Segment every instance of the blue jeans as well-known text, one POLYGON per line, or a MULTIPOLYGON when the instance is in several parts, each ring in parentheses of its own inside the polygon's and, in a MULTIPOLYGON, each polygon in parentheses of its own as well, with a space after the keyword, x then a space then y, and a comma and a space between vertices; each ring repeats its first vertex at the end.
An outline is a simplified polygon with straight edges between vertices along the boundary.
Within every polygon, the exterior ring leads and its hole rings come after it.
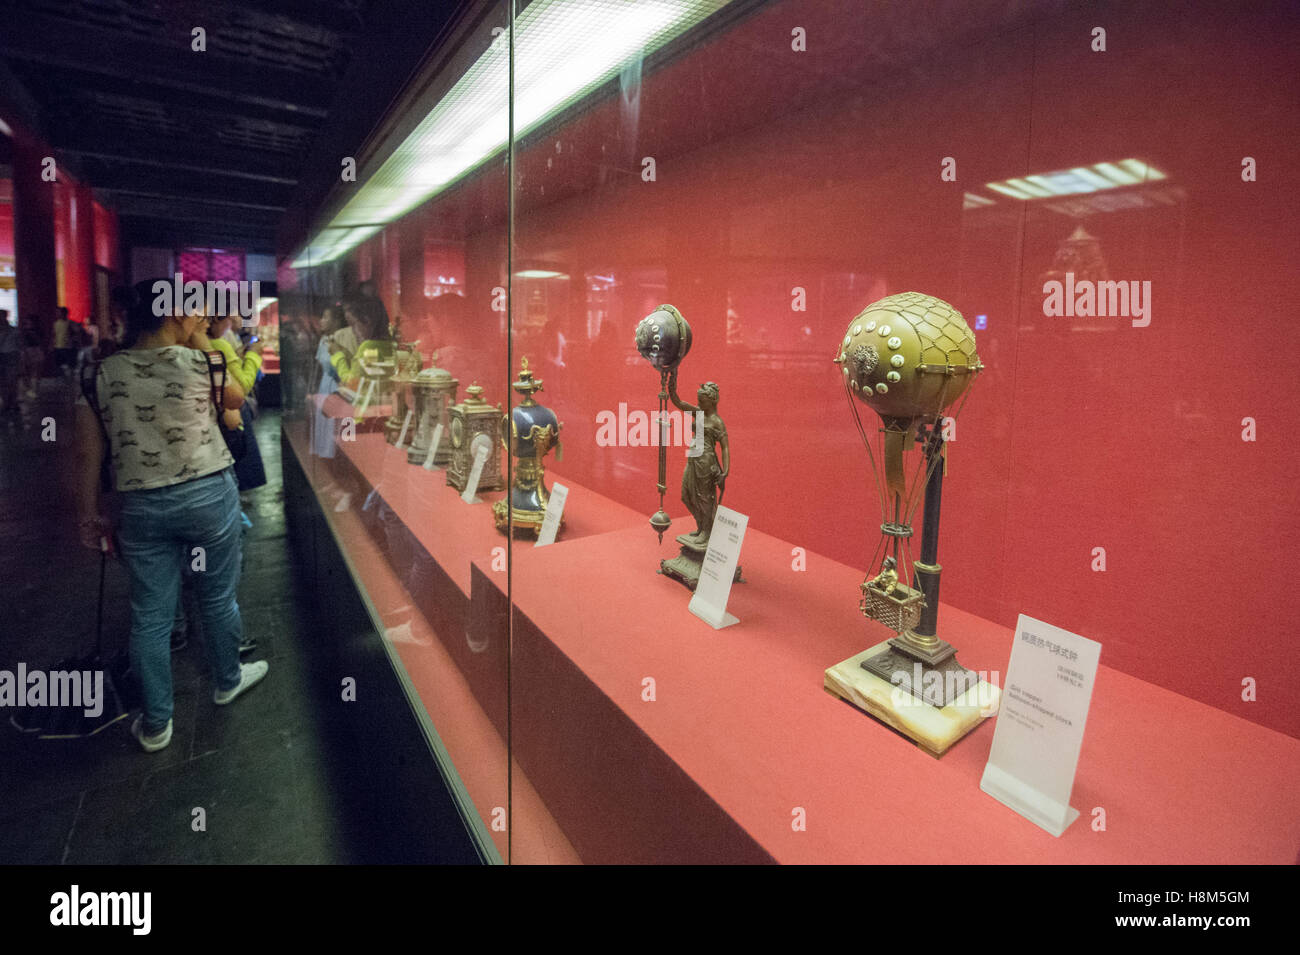
POLYGON ((130 575, 132 619, 129 659, 141 682, 144 704, 144 730, 151 735, 163 730, 173 713, 170 637, 177 605, 183 564, 199 562, 194 548, 203 548, 202 560, 192 573, 209 659, 217 689, 232 690, 240 681, 239 647, 243 629, 236 597, 241 563, 241 532, 240 503, 233 471, 229 469, 184 483, 158 488, 124 492, 119 536, 122 554, 130 575))

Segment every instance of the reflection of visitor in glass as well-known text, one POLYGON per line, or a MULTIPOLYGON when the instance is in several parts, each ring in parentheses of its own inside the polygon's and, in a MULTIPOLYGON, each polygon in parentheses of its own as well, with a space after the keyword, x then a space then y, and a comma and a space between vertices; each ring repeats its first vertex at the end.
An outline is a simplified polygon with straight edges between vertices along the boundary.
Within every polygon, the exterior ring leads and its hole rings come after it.
POLYGON ((669 393, 676 407, 692 416, 702 429, 702 434, 696 434, 682 477, 682 500, 696 521, 697 531, 686 536, 692 545, 701 549, 707 547, 716 510, 723 494, 730 463, 726 426, 717 411, 720 394, 718 385, 713 382, 704 383, 698 390, 699 407, 680 400, 676 390, 677 371, 671 373, 669 393), (702 412, 702 419, 693 417, 702 412))
POLYGON ((323 412, 323 401, 335 391, 339 380, 338 374, 332 362, 332 356, 335 349, 350 356, 355 350, 355 340, 350 329, 346 325, 341 307, 332 305, 325 308, 320 323, 322 333, 315 356, 320 372, 316 393, 312 423, 312 454, 324 458, 333 458, 335 454, 334 421, 323 412), (340 342, 346 331, 348 340, 346 344, 340 342))
POLYGON ((365 354, 372 355, 382 360, 392 357, 392 340, 388 324, 387 313, 382 303, 376 298, 354 297, 343 302, 343 312, 353 340, 359 343, 350 354, 344 342, 345 333, 342 329, 337 334, 326 339, 330 350, 330 360, 340 382, 347 384, 358 379, 363 370, 358 356, 365 354))

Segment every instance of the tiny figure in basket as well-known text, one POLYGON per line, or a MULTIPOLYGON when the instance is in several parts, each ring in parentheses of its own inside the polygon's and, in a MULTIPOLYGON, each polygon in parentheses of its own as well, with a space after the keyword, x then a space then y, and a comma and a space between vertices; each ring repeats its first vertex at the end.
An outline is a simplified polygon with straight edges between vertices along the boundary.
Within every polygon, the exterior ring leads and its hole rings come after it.
POLYGON ((887 595, 893 595, 897 589, 899 577, 895 558, 887 555, 883 561, 881 573, 867 583, 871 586, 887 595))

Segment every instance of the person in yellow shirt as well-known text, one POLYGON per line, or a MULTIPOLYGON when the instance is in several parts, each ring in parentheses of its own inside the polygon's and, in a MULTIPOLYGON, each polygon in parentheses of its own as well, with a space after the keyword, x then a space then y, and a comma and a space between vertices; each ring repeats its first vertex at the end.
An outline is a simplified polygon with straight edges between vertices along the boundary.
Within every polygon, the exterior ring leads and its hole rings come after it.
MULTIPOLYGON (((231 343, 233 315, 225 315, 209 319, 208 336, 214 350, 220 352, 225 360, 228 378, 232 380, 248 395, 252 395, 263 360, 261 342, 254 341, 240 351, 231 343)), ((240 492, 248 491, 266 484, 266 475, 253 430, 253 413, 249 401, 238 409, 223 412, 223 423, 229 431, 243 430, 245 434, 242 444, 244 451, 236 457, 235 470, 240 492)))
POLYGON ((329 337, 326 342, 330 352, 330 362, 342 384, 353 386, 363 373, 359 356, 374 355, 381 359, 392 357, 393 344, 388 325, 387 313, 379 299, 358 296, 347 300, 343 303, 344 315, 355 341, 360 342, 354 351, 349 351, 342 342, 342 336, 337 334, 329 337))
POLYGON ((254 340, 240 354, 229 339, 233 317, 228 315, 210 320, 208 336, 215 350, 220 351, 226 360, 227 372, 240 386, 246 394, 251 393, 263 361, 263 346, 261 342, 254 340))

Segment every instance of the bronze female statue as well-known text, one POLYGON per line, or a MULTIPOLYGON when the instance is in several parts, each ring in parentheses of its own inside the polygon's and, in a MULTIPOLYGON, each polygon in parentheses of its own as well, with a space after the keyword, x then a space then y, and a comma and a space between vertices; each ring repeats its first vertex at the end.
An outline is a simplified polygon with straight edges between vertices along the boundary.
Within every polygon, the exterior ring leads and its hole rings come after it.
POLYGON ((669 393, 674 405, 698 424, 703 433, 696 435, 684 469, 682 481, 682 500, 696 521, 697 531, 678 539, 700 550, 707 548, 716 510, 723 495, 730 464, 729 448, 726 427, 718 413, 719 387, 715 382, 707 382, 698 389, 698 407, 680 399, 676 389, 677 372, 675 368, 670 376, 669 393), (698 419, 694 418, 698 411, 702 416, 698 419))

